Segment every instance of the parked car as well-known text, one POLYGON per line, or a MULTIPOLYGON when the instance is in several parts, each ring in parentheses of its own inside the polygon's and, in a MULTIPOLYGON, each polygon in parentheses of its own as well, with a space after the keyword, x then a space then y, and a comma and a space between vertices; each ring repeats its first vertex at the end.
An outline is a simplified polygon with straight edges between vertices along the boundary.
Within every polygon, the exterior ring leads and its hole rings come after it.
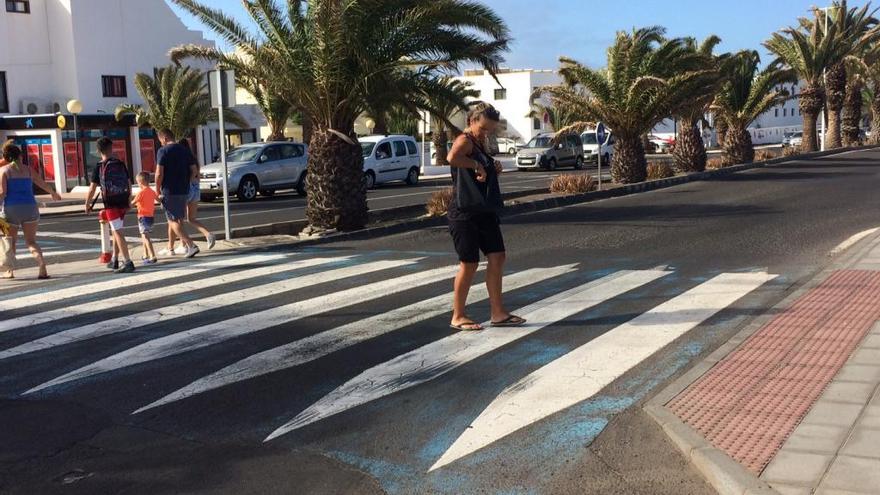
POLYGON ((559 143, 553 144, 555 134, 540 134, 532 138, 516 155, 516 165, 519 170, 542 168, 549 170, 554 170, 560 166, 572 166, 576 169, 581 169, 584 163, 583 148, 583 143, 579 135, 573 134, 562 137, 559 143))
POLYGON ((782 144, 783 147, 794 146, 801 146, 803 133, 800 131, 795 132, 785 133, 783 137, 782 144))
POLYGON ((364 160, 364 177, 365 185, 369 190, 378 184, 396 181, 403 181, 410 185, 418 184, 420 173, 420 156, 416 141, 413 137, 401 135, 379 135, 359 138, 362 149, 364 160))
POLYGON ((649 149, 646 149, 647 152, 652 153, 659 153, 663 154, 671 152, 675 144, 675 140, 671 138, 664 138, 654 135, 649 135, 648 139, 649 143, 649 149))
POLYGON ((500 153, 505 153, 511 155, 515 155, 519 149, 520 149, 526 144, 519 140, 512 138, 497 138, 498 145, 500 153))
MULTIPOLYGON (((272 196, 279 190, 294 190, 301 195, 306 195, 305 183, 307 172, 308 151, 305 144, 288 142, 272 142, 268 143, 253 143, 240 146, 227 154, 228 180, 230 194, 234 194, 242 201, 251 201, 257 198, 258 193, 263 196, 272 196)), ((223 170, 222 163, 216 162, 202 167, 200 174, 200 188, 202 200, 210 201, 222 196, 223 179, 222 174, 223 170)))
MULTIPOLYGON (((597 162, 600 151, 600 145, 597 140, 597 135, 595 131, 588 131, 581 134, 581 138, 583 143, 583 150, 585 161, 590 162, 597 162)), ((601 152, 603 163, 608 164, 614 153, 615 141, 613 135, 608 137, 607 144, 601 144, 601 152)))

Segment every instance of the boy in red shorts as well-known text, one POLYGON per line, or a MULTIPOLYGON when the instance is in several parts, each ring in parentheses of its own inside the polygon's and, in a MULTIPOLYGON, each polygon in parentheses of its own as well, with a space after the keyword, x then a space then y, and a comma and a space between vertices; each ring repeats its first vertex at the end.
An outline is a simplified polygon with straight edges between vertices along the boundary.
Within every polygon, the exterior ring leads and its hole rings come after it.
POLYGON ((99 214, 99 218, 110 225, 114 244, 114 256, 108 267, 118 273, 131 273, 135 270, 122 229, 125 216, 129 208, 131 199, 131 183, 127 167, 124 163, 113 156, 112 147, 112 141, 106 137, 102 137, 97 142, 97 147, 102 159, 96 166, 92 177, 89 191, 86 198, 86 213, 91 212, 91 202, 98 187, 100 187, 103 200, 104 208, 99 214), (123 263, 121 268, 118 255, 122 255, 123 263))

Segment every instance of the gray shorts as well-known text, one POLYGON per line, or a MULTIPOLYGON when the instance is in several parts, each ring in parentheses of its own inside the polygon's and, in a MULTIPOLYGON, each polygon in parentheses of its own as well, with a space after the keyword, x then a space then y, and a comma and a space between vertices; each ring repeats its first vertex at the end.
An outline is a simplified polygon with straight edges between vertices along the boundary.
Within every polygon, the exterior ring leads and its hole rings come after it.
POLYGON ((187 213, 188 195, 163 195, 162 204, 165 210, 167 218, 169 222, 177 222, 186 220, 187 213))
POLYGON ((0 212, 0 217, 3 217, 8 224, 21 228, 23 224, 38 222, 40 217, 39 208, 37 204, 22 204, 20 205, 6 205, 0 212))
POLYGON ((187 199, 187 203, 199 202, 201 199, 200 188, 198 183, 192 184, 190 184, 189 193, 187 199))

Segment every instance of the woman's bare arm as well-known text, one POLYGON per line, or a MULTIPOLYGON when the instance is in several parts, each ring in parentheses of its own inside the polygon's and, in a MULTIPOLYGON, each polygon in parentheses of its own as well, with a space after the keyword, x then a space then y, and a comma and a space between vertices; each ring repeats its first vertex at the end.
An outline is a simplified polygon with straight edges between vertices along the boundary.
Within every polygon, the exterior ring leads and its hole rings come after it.
POLYGON ((487 177, 484 167, 477 161, 469 157, 473 150, 473 144, 465 135, 460 135, 454 142, 449 154, 449 160, 450 166, 457 168, 472 169, 476 171, 478 181, 485 181, 487 177))
POLYGON ((53 199, 57 201, 61 199, 61 196, 50 187, 39 175, 35 169, 28 167, 30 171, 32 182, 38 187, 51 195, 53 199))

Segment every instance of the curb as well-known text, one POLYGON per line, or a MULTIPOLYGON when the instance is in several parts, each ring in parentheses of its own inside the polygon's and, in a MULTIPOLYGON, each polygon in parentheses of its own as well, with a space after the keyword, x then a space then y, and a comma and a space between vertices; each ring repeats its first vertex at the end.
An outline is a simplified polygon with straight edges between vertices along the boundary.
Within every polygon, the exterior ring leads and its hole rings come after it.
MULTIPOLYGON (((702 181, 746 171, 788 162, 818 158, 855 151, 860 151, 880 148, 880 146, 870 145, 864 146, 843 148, 788 157, 780 157, 766 161, 735 165, 719 169, 693 173, 669 178, 630 184, 606 190, 562 196, 557 196, 520 203, 513 201, 506 205, 502 213, 503 217, 549 210, 557 208, 662 189, 691 182, 702 181)), ((407 219, 400 215, 389 224, 370 227, 357 231, 336 233, 320 236, 294 239, 289 243, 296 245, 313 245, 347 241, 369 239, 437 226, 446 224, 445 216, 437 217, 422 216, 407 219)), ((304 220, 257 226, 233 230, 233 238, 266 235, 297 235, 305 226, 306 220, 304 220)), ((545 188, 503 194, 504 199, 511 200, 515 198, 549 193, 549 189, 545 188)), ((387 216, 392 217, 401 210, 424 212, 424 204, 370 212, 371 220, 374 213, 388 211, 387 216)))
POLYGON ((876 234, 860 241, 837 259, 829 263, 811 278, 797 286, 782 300, 753 319, 734 336, 654 396, 643 406, 643 410, 657 423, 690 463, 720 495, 780 495, 777 491, 724 452, 713 445, 698 432, 665 407, 667 403, 716 365, 719 361, 735 350, 749 337, 760 329, 780 312, 788 308, 803 295, 823 282, 835 271, 853 265, 880 243, 880 234, 876 234))

